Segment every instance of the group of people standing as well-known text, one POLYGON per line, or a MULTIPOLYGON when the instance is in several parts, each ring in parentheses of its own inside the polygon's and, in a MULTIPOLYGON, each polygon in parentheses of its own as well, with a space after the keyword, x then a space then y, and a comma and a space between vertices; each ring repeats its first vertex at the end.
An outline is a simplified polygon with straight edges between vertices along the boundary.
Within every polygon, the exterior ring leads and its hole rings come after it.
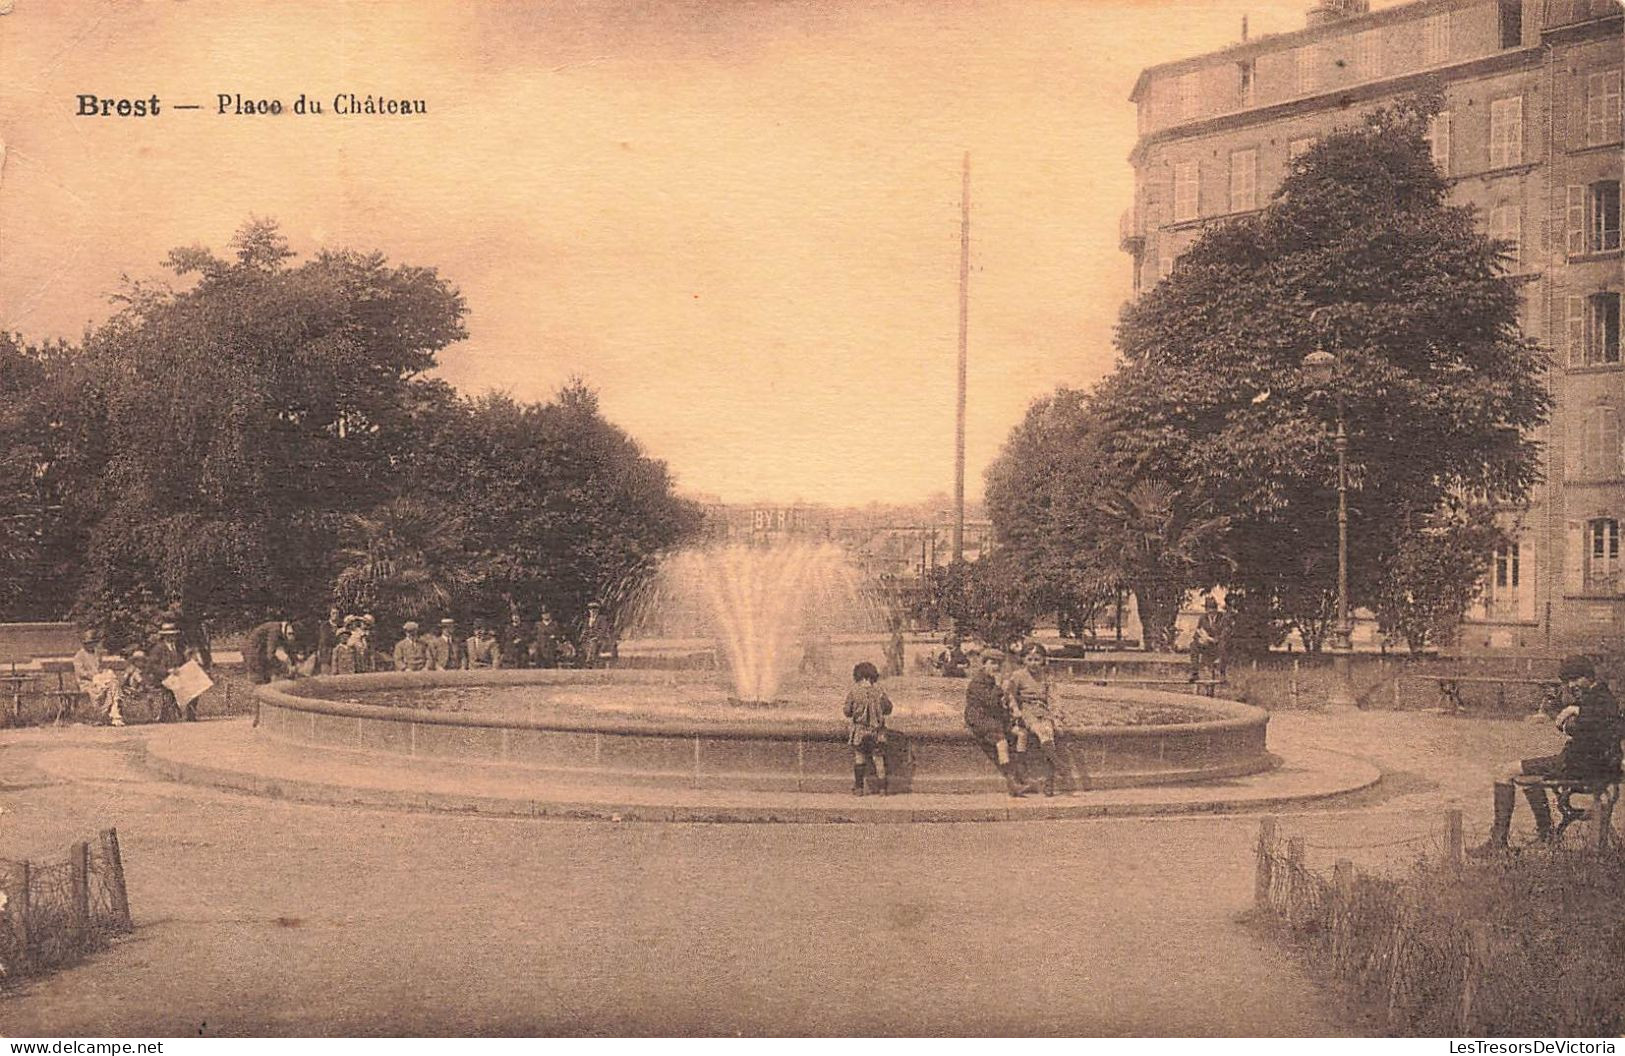
POLYGON ((389 670, 406 671, 603 666, 616 655, 617 643, 613 628, 600 603, 593 601, 577 632, 572 634, 544 607, 535 621, 526 621, 515 611, 500 630, 490 620, 476 620, 472 634, 463 636, 454 617, 441 618, 429 634, 417 620, 406 620, 401 626, 401 636, 387 649, 379 643, 378 620, 370 613, 345 615, 335 607, 316 630, 314 643, 303 643, 291 621, 273 619, 256 626, 245 639, 242 655, 251 680, 260 684, 297 674, 355 674, 389 670))

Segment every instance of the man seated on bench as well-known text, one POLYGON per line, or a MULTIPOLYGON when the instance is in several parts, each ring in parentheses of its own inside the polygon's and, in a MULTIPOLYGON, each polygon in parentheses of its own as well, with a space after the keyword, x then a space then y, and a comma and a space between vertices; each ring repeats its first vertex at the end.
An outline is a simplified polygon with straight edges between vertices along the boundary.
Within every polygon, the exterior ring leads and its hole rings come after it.
MULTIPOLYGON (((1516 779, 1526 777, 1582 782, 1619 780, 1620 774, 1620 709, 1608 686, 1597 678, 1595 667, 1587 657, 1575 655, 1563 660, 1558 677, 1572 702, 1557 714, 1557 727, 1570 738, 1559 754, 1525 759, 1494 785, 1494 822, 1488 841, 1468 853, 1475 857, 1488 857, 1507 850, 1510 824, 1516 801, 1516 779)), ((1534 816, 1538 838, 1543 841, 1552 839, 1552 820, 1545 788, 1533 783, 1522 787, 1534 816)))

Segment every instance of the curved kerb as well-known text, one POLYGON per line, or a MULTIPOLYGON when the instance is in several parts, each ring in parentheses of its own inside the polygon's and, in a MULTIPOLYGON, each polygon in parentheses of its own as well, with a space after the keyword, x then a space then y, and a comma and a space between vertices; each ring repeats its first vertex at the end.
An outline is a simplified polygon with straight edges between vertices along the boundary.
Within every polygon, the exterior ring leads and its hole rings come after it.
MULTIPOLYGON (((365 703, 362 698, 401 689, 530 685, 656 687, 714 680, 710 674, 647 670, 502 670, 325 676, 257 687, 257 723, 264 734, 286 741, 433 760, 483 763, 533 770, 549 782, 837 792, 850 786, 852 757, 838 713, 830 721, 782 719, 765 714, 740 721, 435 711, 365 703)), ((1223 717, 1184 724, 1087 727, 1061 731, 1060 750, 1071 771, 1062 782, 1073 787, 1107 788, 1218 780, 1266 771, 1278 763, 1266 750, 1267 712, 1238 702, 1202 698, 1198 705, 1223 717)), ((1002 780, 965 728, 925 723, 912 727, 903 719, 886 747, 894 791, 973 792, 1002 789, 1002 780)), ((1190 706, 1197 701, 1186 694, 1065 682, 1064 693, 1107 701, 1190 706)))

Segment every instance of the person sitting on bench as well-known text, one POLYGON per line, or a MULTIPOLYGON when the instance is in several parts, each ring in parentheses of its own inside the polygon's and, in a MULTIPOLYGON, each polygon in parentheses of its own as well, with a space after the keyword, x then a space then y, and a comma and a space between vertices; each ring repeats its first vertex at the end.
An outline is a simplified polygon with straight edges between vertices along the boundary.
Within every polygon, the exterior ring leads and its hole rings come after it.
MULTIPOLYGON (((1515 808, 1517 778, 1530 777, 1581 782, 1619 780, 1621 762, 1620 745, 1621 715, 1617 702, 1605 682, 1598 679, 1594 665, 1589 658, 1577 655, 1566 658, 1559 669, 1559 679, 1575 701, 1557 714, 1557 727, 1570 738, 1559 754, 1524 759, 1494 785, 1494 822, 1488 841, 1468 853, 1475 857, 1487 857, 1507 850, 1511 818, 1515 808)), ((1545 788, 1526 784, 1523 789, 1534 817, 1539 840, 1552 840, 1552 820, 1545 788)))

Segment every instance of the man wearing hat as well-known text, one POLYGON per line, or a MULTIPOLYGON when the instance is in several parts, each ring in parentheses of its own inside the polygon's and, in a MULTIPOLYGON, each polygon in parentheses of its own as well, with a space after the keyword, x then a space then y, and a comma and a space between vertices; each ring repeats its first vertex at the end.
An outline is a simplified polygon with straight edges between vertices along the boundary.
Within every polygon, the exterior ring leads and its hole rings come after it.
MULTIPOLYGON (((1510 768, 1494 786, 1494 818, 1491 833, 1486 843, 1467 852, 1474 857, 1486 857, 1507 850, 1510 825, 1516 802, 1516 778, 1524 776, 1577 779, 1619 778, 1620 770, 1621 712, 1607 684, 1598 679, 1593 661, 1582 655, 1571 655, 1563 661, 1558 672, 1565 698, 1574 701, 1556 715, 1556 725, 1569 739, 1559 754, 1524 759, 1510 768)), ((1550 840, 1553 830, 1550 809, 1545 789, 1526 785, 1523 790, 1534 817, 1539 840, 1550 840)))
POLYGON ((120 683, 114 672, 102 667, 101 635, 92 629, 83 633, 81 647, 73 656, 72 663, 80 692, 84 693, 95 707, 106 713, 108 726, 125 726, 120 707, 120 683))
POLYGON ((291 657, 294 636, 291 624, 281 619, 273 619, 264 622, 253 628, 245 639, 242 648, 244 663, 252 682, 262 684, 270 682, 274 676, 285 674, 286 663, 291 657))
POLYGON ((331 607, 329 612, 327 621, 317 627, 316 657, 314 673, 319 674, 331 672, 332 656, 333 650, 338 643, 340 633, 343 629, 342 616, 341 611, 336 607, 331 607))
POLYGON ((396 671, 422 671, 428 669, 430 654, 429 647, 419 636, 419 626, 417 622, 408 620, 403 625, 404 636, 396 645, 393 652, 394 666, 396 671))
POLYGON ((462 642, 456 634, 455 620, 451 618, 440 619, 438 634, 429 638, 427 642, 429 650, 429 670, 456 670, 465 669, 468 665, 462 642))
POLYGON ((1224 678, 1225 658, 1225 612, 1219 612, 1219 598, 1207 598, 1202 604, 1202 614, 1191 637, 1191 682, 1202 676, 1202 668, 1217 669, 1220 679, 1224 678))
POLYGON ((496 669, 507 666, 503 656, 501 644, 486 621, 482 620, 476 624, 475 634, 466 641, 466 653, 469 669, 496 669))
MULTIPOLYGON (((174 693, 163 685, 163 681, 186 662, 179 647, 180 631, 174 623, 166 622, 160 626, 157 642, 147 651, 144 681, 160 695, 159 722, 180 722, 181 712, 174 693)), ((195 708, 190 715, 195 721, 195 708)))
POLYGON ((560 643, 564 636, 564 630, 553 617, 547 607, 543 606, 536 626, 532 649, 535 666, 542 668, 553 668, 559 665, 560 651, 560 643))
POLYGON ((590 601, 587 606, 588 612, 579 637, 580 667, 593 668, 604 666, 605 654, 613 655, 615 647, 614 633, 608 619, 601 613, 601 604, 597 601, 590 601))

